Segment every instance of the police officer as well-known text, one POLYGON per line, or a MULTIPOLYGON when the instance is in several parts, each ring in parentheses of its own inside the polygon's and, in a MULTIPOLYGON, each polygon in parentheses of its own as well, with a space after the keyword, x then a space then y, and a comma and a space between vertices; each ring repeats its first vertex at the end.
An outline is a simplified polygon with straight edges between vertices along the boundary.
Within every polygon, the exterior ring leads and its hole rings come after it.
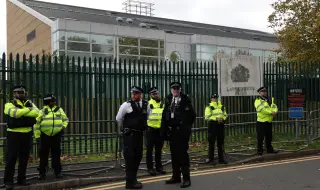
POLYGON ((148 115, 147 113, 148 105, 147 101, 142 100, 142 95, 143 91, 139 86, 134 86, 131 90, 131 100, 125 102, 121 105, 116 117, 118 124, 121 128, 123 136, 124 156, 125 160, 126 180, 126 189, 142 189, 142 184, 137 181, 137 173, 143 154, 143 133, 147 126, 147 119, 148 115))
POLYGON ((165 174, 166 173, 163 169, 162 163, 161 160, 162 149, 164 142, 162 137, 161 139, 160 133, 161 121, 164 104, 161 102, 157 87, 154 87, 148 90, 151 97, 149 101, 148 112, 148 118, 147 139, 147 148, 146 159, 148 171, 150 175, 154 176, 157 172, 161 174, 165 174), (153 148, 155 148, 155 158, 156 170, 154 170, 153 165, 153 148))
POLYGON ((46 170, 48 166, 48 159, 50 148, 51 150, 51 155, 52 167, 54 170, 56 178, 59 179, 63 177, 61 171, 62 170, 61 165, 60 157, 61 151, 61 134, 67 126, 69 121, 65 113, 61 107, 56 106, 56 97, 52 94, 48 94, 43 98, 44 108, 40 111, 38 116, 36 120, 37 121, 34 127, 34 133, 36 139, 40 138, 41 143, 40 150, 40 158, 39 175, 38 180, 45 180, 46 176, 46 170))
POLYGON ((214 163, 214 154, 215 142, 217 139, 217 143, 219 162, 221 164, 227 164, 226 160, 224 158, 224 146, 225 128, 224 124, 225 124, 227 117, 226 109, 225 108, 222 104, 220 100, 218 100, 219 96, 218 94, 212 94, 211 97, 211 101, 207 107, 205 109, 205 118, 208 122, 208 131, 209 151, 208 149, 209 163, 214 163))
POLYGON ((36 118, 38 115, 38 109, 31 101, 26 98, 26 87, 21 85, 13 87, 14 99, 11 101, 5 104, 4 114, 6 115, 7 122, 8 126, 7 133, 7 143, 8 147, 7 154, 7 162, 5 167, 4 180, 7 189, 13 189, 13 179, 15 171, 15 165, 18 158, 19 160, 18 175, 17 180, 18 184, 23 186, 27 186, 29 185, 26 180, 26 170, 31 147, 32 147, 32 127, 36 122, 36 118))
POLYGON ((260 94, 259 95, 256 99, 254 104, 256 109, 257 115, 257 122, 256 126, 257 136, 257 154, 262 156, 263 152, 263 142, 265 137, 265 144, 267 151, 267 153, 276 153, 279 151, 275 151, 272 145, 272 123, 273 119, 279 110, 274 102, 274 98, 270 99, 271 98, 267 96, 267 90, 265 87, 261 87, 256 91, 260 94))
POLYGON ((195 121, 196 115, 190 100, 187 95, 183 94, 181 91, 181 83, 177 82, 173 82, 170 84, 171 90, 171 94, 166 97, 164 111, 163 110, 162 121, 161 132, 164 137, 170 142, 170 147, 172 164, 173 174, 171 179, 167 180, 165 184, 175 184, 181 182, 181 172, 183 176, 183 183, 181 184, 181 188, 185 188, 191 186, 190 173, 190 162, 188 152, 189 145, 188 144, 192 125, 195 121))

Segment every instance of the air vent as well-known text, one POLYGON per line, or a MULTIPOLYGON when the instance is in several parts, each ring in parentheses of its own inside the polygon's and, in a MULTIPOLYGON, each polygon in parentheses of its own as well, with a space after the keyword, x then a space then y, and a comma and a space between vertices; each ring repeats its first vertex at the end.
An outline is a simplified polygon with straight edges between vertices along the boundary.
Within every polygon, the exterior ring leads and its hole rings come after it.
POLYGON ((133 24, 133 19, 129 18, 127 18, 126 21, 127 23, 132 24, 133 24))
POLYGON ((142 28, 147 28, 147 24, 145 23, 141 23, 138 25, 142 28))
POLYGON ((117 17, 116 20, 118 23, 123 23, 123 18, 121 17, 117 17))

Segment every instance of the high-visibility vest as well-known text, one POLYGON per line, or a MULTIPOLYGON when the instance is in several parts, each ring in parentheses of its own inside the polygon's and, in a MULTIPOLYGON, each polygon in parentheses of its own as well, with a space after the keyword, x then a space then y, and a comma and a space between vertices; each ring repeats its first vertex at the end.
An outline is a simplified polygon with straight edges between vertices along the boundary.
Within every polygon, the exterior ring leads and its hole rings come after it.
POLYGON ((226 120, 227 118, 227 113, 225 108, 222 104, 221 101, 217 101, 219 102, 213 102, 209 103, 209 104, 205 109, 205 120, 213 120, 211 121, 226 120))
POLYGON ((48 106, 44 106, 44 108, 40 111, 38 116, 36 120, 37 122, 34 127, 34 132, 35 138, 39 138, 41 133, 41 132, 49 136, 53 136, 59 133, 62 129, 67 127, 69 121, 65 113, 62 108, 58 107, 54 106, 56 107, 51 108, 48 106))
MULTIPOLYGON (((20 100, 16 99, 11 102, 5 104, 4 114, 9 118, 7 131, 14 132, 24 133, 28 133, 32 131, 33 124, 29 126, 21 126, 21 123, 23 119, 24 118, 28 120, 28 118, 35 118, 38 116, 38 112, 39 112, 38 108, 32 103, 32 107, 29 107, 31 108, 24 106, 31 100, 28 100, 23 103, 20 100), (11 124, 14 126, 16 124, 20 126, 11 128, 11 124)), ((25 123, 29 123, 31 122, 27 122, 25 123)))
POLYGON ((164 106, 162 102, 158 102, 152 99, 149 101, 150 111, 150 112, 147 123, 148 123, 148 126, 157 129, 161 127, 161 125, 162 114, 164 107, 164 106))
POLYGON ((277 113, 278 111, 277 105, 274 102, 274 98, 272 98, 272 102, 271 105, 261 97, 260 96, 256 98, 255 102, 255 106, 257 114, 257 121, 260 122, 272 122, 273 120, 272 112, 273 112, 277 113))

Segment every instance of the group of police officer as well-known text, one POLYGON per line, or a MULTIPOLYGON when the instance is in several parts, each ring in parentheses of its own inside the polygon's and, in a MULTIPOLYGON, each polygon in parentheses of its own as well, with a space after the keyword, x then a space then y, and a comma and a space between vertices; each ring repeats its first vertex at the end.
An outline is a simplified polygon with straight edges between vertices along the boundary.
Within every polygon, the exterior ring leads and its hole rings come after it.
POLYGON ((17 183, 22 186, 28 186, 29 184, 26 180, 26 171, 33 139, 33 132, 35 138, 40 140, 40 153, 39 180, 44 180, 47 170, 49 152, 51 149, 52 165, 57 179, 58 178, 62 178, 60 156, 61 151, 60 146, 61 138, 60 138, 62 131, 68 126, 68 119, 62 108, 56 106, 56 97, 52 94, 46 95, 43 100, 44 106, 40 111, 32 101, 26 98, 26 87, 21 85, 13 87, 14 99, 5 104, 4 114, 6 115, 6 121, 8 126, 7 131, 7 143, 8 147, 6 157, 6 161, 4 177, 5 189, 10 190, 14 188, 14 181, 15 165, 18 158, 19 161, 17 183))
MULTIPOLYGON (((143 89, 137 86, 132 87, 130 100, 122 104, 116 117, 118 124, 121 128, 123 139, 123 151, 125 160, 126 180, 126 189, 142 189, 142 183, 137 180, 137 173, 143 154, 143 138, 145 130, 147 137, 147 155, 146 159, 148 171, 150 175, 165 174, 161 160, 162 148, 165 140, 169 141, 171 154, 172 168, 172 176, 165 184, 172 184, 181 183, 181 188, 185 188, 191 186, 190 174, 190 163, 188 151, 189 146, 188 144, 191 133, 191 127, 195 121, 196 115, 190 100, 188 96, 181 91, 181 83, 173 81, 170 85, 171 93, 162 102, 157 87, 149 89, 150 98, 149 102, 142 99, 143 89), (155 149, 155 170, 153 162, 153 149, 155 149), (183 182, 181 179, 181 173, 183 177, 183 182)), ((40 138, 40 153, 39 180, 45 180, 48 166, 48 160, 49 152, 51 149, 52 163, 56 178, 62 178, 60 156, 61 135, 68 124, 68 119, 62 108, 56 105, 57 98, 53 94, 49 94, 44 97, 44 105, 43 109, 39 111, 37 107, 31 101, 26 98, 26 89, 23 85, 13 87, 14 99, 6 104, 4 112, 7 117, 7 141, 8 147, 4 177, 4 181, 7 190, 13 189, 13 178, 15 171, 16 160, 19 159, 18 175, 17 180, 18 184, 24 186, 28 186, 26 179, 26 170, 31 147, 32 147, 32 130, 36 139, 40 138)), ((219 164, 227 164, 224 154, 224 133, 227 116, 226 109, 218 98, 219 94, 212 94, 210 103, 205 109, 205 119, 208 123, 208 134, 209 148, 208 152, 209 162, 214 164, 214 153, 215 141, 217 141, 219 164)), ((272 121, 278 110, 273 98, 268 97, 266 88, 262 87, 258 89, 259 96, 256 99, 254 104, 257 112, 257 155, 263 155, 263 142, 265 137, 265 145, 268 153, 277 153, 272 146, 272 121)))
MULTIPOLYGON (((169 141, 171 154, 172 168, 172 177, 165 184, 171 184, 181 183, 181 187, 184 188, 191 186, 190 173, 190 163, 188 151, 189 146, 188 144, 191 133, 191 127, 197 117, 188 96, 181 92, 181 83, 177 82, 170 83, 171 93, 162 102, 157 87, 149 89, 150 100, 148 102, 142 99, 143 89, 135 85, 131 90, 131 100, 122 104, 116 117, 116 119, 121 129, 123 136, 124 153, 126 173, 126 189, 140 189, 143 187, 141 182, 137 181, 137 173, 143 154, 143 134, 146 129, 146 142, 147 149, 146 158, 148 171, 150 175, 154 176, 158 173, 165 174, 161 160, 161 154, 163 145, 165 140, 169 141), (155 170, 153 163, 153 149, 155 149, 155 170), (183 177, 183 182, 181 182, 181 173, 183 177)), ((228 164, 225 158, 224 147, 225 125, 227 118, 227 114, 225 106, 218 100, 219 94, 212 94, 210 103, 205 109, 205 119, 208 124, 208 133, 209 149, 208 151, 209 163, 215 164, 214 159, 215 140, 217 142, 219 164, 228 164)), ((255 106, 257 113, 257 155, 263 155, 263 142, 265 137, 266 148, 268 153, 278 153, 273 148, 271 144, 272 140, 272 121, 278 110, 273 98, 271 100, 267 95, 267 90, 264 86, 256 90, 259 94, 255 101, 255 106)))

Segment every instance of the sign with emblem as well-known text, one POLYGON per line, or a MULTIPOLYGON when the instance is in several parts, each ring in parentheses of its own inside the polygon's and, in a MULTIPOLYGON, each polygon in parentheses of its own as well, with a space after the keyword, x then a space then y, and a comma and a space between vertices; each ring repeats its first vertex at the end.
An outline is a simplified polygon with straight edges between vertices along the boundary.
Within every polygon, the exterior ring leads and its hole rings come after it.
POLYGON ((257 96, 256 90, 261 86, 262 77, 261 79, 262 74, 261 65, 258 57, 252 56, 234 56, 236 57, 221 58, 220 63, 220 68, 221 72, 220 79, 220 84, 221 96, 257 96))

